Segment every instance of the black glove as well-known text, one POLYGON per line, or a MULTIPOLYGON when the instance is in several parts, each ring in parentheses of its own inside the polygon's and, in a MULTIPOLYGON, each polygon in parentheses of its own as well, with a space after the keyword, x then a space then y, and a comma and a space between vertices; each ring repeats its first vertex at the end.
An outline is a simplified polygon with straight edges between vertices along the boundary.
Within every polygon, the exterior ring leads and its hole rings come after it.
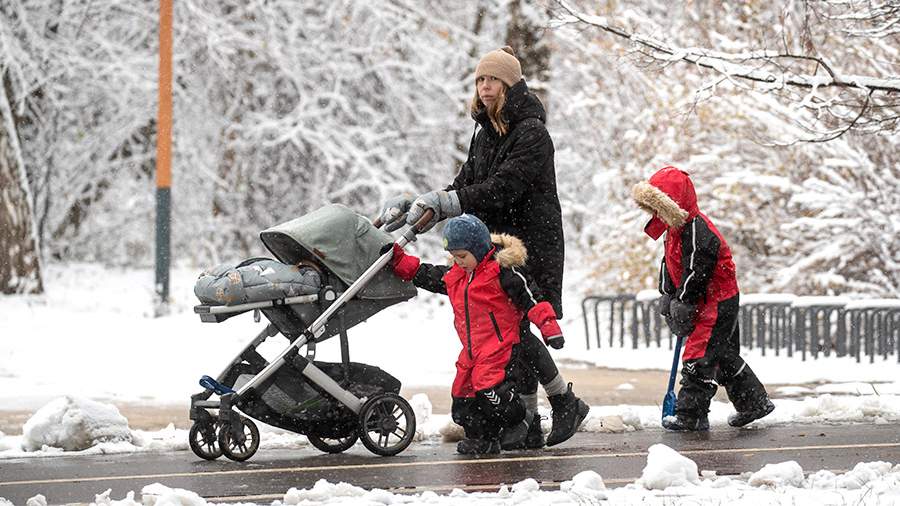
POLYGON ((669 305, 670 316, 667 320, 671 331, 677 336, 682 337, 686 337, 690 335, 694 328, 694 319, 697 310, 697 306, 693 304, 689 304, 673 298, 669 305))
POLYGON ((672 299, 672 295, 665 293, 659 298, 659 311, 662 316, 666 317, 670 317, 670 304, 672 299))
POLYGON ((547 344, 552 348, 558 350, 563 348, 565 343, 564 336, 558 335, 548 339, 547 344))

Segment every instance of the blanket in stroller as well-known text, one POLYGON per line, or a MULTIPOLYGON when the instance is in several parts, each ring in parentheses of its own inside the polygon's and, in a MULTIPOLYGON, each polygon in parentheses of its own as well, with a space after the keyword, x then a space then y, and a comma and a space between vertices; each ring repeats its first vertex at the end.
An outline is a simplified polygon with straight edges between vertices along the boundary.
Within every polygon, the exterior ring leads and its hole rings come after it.
POLYGON ((229 264, 222 264, 203 272, 195 284, 194 293, 202 303, 213 305, 232 305, 319 293, 321 286, 320 274, 312 267, 285 264, 268 258, 252 258, 237 265, 229 264))

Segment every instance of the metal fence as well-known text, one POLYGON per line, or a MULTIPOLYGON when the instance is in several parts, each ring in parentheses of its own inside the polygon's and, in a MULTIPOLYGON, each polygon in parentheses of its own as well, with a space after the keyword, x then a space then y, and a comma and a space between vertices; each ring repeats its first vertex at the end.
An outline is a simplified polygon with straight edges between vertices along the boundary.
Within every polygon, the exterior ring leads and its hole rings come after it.
MULTIPOLYGON (((759 348, 762 354, 772 353, 776 355, 799 356, 805 361, 809 355, 815 360, 821 356, 852 356, 860 363, 865 355, 871 364, 877 356, 885 360, 894 355, 900 364, 900 299, 849 300, 843 297, 799 297, 791 295, 753 294, 742 297, 739 315, 741 345, 748 349, 759 348)), ((586 345, 588 349, 592 347, 662 347, 664 343, 671 350, 674 340, 659 312, 659 300, 657 296, 643 292, 636 295, 592 295, 583 299, 582 308, 586 345)))

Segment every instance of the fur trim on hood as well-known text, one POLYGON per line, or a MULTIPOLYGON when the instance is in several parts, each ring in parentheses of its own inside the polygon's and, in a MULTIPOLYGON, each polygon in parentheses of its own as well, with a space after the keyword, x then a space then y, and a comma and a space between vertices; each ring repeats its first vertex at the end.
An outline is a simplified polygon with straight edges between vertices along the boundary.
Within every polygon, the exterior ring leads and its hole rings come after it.
POLYGON ((686 223, 689 216, 689 212, 678 205, 671 197, 655 186, 647 182, 639 182, 632 188, 632 194, 635 201, 641 208, 648 212, 657 216, 670 227, 677 228, 682 226, 686 223))
POLYGON ((506 234, 491 234, 491 240, 497 249, 495 254, 495 258, 499 265, 507 268, 524 266, 527 260, 527 250, 522 241, 518 238, 514 236, 506 234))

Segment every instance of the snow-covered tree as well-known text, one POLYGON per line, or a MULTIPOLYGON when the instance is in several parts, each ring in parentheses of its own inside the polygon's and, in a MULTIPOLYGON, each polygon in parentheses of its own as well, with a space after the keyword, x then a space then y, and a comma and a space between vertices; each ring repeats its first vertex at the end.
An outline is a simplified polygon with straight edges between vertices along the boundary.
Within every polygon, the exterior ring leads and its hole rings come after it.
POLYGON ((574 143, 563 164, 576 184, 564 185, 569 224, 576 229, 585 263, 593 266, 595 291, 628 291, 651 286, 660 250, 639 232, 645 217, 630 204, 629 187, 667 163, 689 170, 697 186, 702 209, 712 216, 736 250, 741 284, 745 290, 784 290, 802 293, 875 293, 896 296, 900 291, 897 204, 900 162, 897 156, 897 94, 892 89, 900 72, 895 45, 881 37, 859 38, 826 19, 810 21, 807 8, 863 8, 870 3, 734 3, 700 2, 677 4, 650 1, 607 4, 558 2, 557 36, 565 45, 554 86, 579 90, 572 95, 566 139, 574 143), (773 47, 785 53, 804 54, 814 46, 813 59, 773 57, 773 47), (822 85, 814 88, 785 84, 789 79, 814 78, 822 85), (834 78, 814 60, 842 62, 834 78), (778 85, 753 81, 757 69, 775 77, 778 85), (836 84, 854 75, 853 86, 836 84), (806 75, 799 64, 810 65, 806 75), (768 66, 778 62, 778 73, 768 66), (575 89, 573 78, 584 84, 575 89))

